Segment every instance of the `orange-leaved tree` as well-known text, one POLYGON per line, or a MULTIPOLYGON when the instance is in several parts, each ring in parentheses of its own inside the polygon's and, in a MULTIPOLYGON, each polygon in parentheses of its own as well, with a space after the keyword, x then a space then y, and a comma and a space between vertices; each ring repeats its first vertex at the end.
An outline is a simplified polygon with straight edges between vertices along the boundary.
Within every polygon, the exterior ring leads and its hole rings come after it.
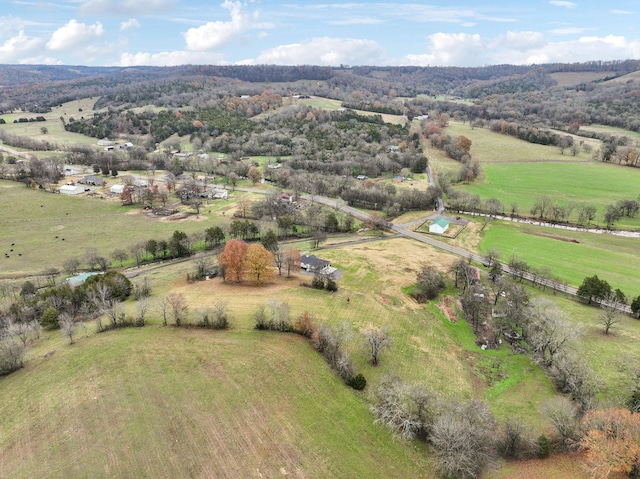
POLYGON ((272 279, 275 275, 275 266, 274 255, 263 246, 260 244, 256 243, 248 246, 246 257, 244 264, 244 269, 245 273, 250 280, 256 284, 272 279))
POLYGON ((637 471, 640 467, 640 414, 631 412, 625 409, 615 408, 592 410, 586 413, 581 424, 585 432, 581 444, 590 467, 593 477, 606 478, 613 473, 629 473, 637 471))
POLYGON ((226 243, 224 250, 218 255, 219 262, 225 269, 225 279, 236 280, 234 281, 239 282, 243 279, 244 267, 248 246, 244 241, 233 239, 226 243))

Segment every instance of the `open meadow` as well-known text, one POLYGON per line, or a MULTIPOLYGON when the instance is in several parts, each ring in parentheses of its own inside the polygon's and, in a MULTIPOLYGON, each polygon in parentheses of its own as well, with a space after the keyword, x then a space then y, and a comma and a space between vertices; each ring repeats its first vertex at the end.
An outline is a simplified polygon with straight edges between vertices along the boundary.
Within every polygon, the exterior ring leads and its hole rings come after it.
POLYGON ((513 254, 538 270, 548 268, 552 275, 573 286, 578 287, 585 277, 596 274, 609 282, 614 289, 619 288, 630 298, 640 294, 640 258, 637 253, 638 239, 606 234, 598 234, 579 232, 505 221, 494 221, 484 232, 479 247, 482 252, 492 247, 502 251, 502 260, 508 263, 513 254))
MULTIPOLYGON (((622 200, 633 200, 638 198, 638 185, 640 181, 640 169, 602 163, 592 162, 575 164, 559 163, 550 163, 534 164, 530 163, 494 164, 483 166, 484 180, 470 185, 461 186, 464 190, 479 195, 482 199, 496 198, 501 201, 507 212, 513 203, 517 204, 521 215, 529 215, 532 207, 538 198, 543 195, 549 196, 559 203, 565 205, 572 203, 576 205, 585 204, 594 205, 597 209, 595 223, 602 225, 606 206, 622 200)), ((635 229, 640 228, 640 218, 622 218, 614 227, 623 229, 628 228, 635 229)), ((571 220, 576 221, 578 208, 574 208, 571 220)))
POLYGON ((177 230, 190 234, 200 232, 216 224, 224 224, 235 212, 237 199, 241 197, 252 198, 253 194, 241 192, 232 193, 229 200, 212 201, 202 206, 200 215, 191 214, 162 218, 151 217, 139 207, 123 207, 118 200, 103 200, 82 195, 70 196, 29 189, 19 182, 0 181, 0 202, 11 207, 4 207, 0 212, 0 248, 1 258, 0 277, 8 278, 39 273, 47 267, 62 268, 63 262, 72 257, 83 257, 87 249, 95 249, 100 254, 108 258, 116 247, 126 249, 138 242, 150 239, 167 239, 177 230))
POLYGON ((0 413, 3 417, 0 434, 2 476, 6 478, 46 477, 51 478, 89 477, 227 477, 231 478, 266 477, 423 477, 430 470, 425 448, 396 442, 385 428, 374 425, 365 400, 333 375, 316 352, 299 336, 238 330, 217 332, 151 326, 82 337, 71 347, 52 333, 36 348, 26 368, 0 381, 0 413))
POLYGON ((83 117, 90 118, 96 112, 92 109, 98 98, 86 98, 68 102, 61 105, 52 107, 51 111, 46 113, 16 112, 0 115, 6 122, 1 128, 10 134, 26 137, 42 141, 47 141, 59 146, 80 145, 94 145, 98 140, 78 133, 68 132, 64 129, 62 121, 66 121, 70 118, 79 119, 83 117), (19 118, 34 118, 39 115, 45 118, 46 122, 34 122, 12 123, 19 118), (46 133, 42 133, 41 128, 46 128, 46 133))

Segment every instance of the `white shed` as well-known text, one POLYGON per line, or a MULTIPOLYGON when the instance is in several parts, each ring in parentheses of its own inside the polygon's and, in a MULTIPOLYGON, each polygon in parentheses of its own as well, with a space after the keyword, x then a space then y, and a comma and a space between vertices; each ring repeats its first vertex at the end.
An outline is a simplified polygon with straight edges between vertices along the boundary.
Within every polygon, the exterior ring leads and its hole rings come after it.
POLYGON ((429 227, 429 231, 430 233, 439 234, 443 234, 448 229, 449 225, 449 223, 447 219, 443 217, 441 217, 436 221, 432 223, 429 227))
POLYGON ((65 184, 60 187, 59 190, 60 194, 75 195, 80 194, 84 192, 84 187, 83 187, 79 185, 69 185, 65 184))
POLYGON ((113 194, 119 195, 123 193, 124 191, 125 185, 123 184, 115 184, 110 187, 110 192, 113 194))

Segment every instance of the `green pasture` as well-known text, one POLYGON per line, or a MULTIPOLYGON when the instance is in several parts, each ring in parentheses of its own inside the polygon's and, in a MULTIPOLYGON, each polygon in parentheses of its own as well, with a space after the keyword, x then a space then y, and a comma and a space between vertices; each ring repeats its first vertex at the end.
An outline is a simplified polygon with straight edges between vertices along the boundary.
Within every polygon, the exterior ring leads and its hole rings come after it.
POLYGON ((603 133, 613 135, 617 137, 621 137, 625 136, 631 139, 636 141, 640 140, 640 133, 637 132, 605 125, 590 124, 581 126, 581 131, 592 131, 598 133, 603 133))
POLYGON ((123 207, 117 202, 86 197, 82 195, 73 197, 60 194, 54 194, 25 188, 21 183, 0 181, 0 204, 12 206, 0 209, 0 261, 0 275, 8 277, 37 273, 49 266, 61 268, 64 262, 71 257, 82 258, 87 249, 96 249, 100 255, 109 257, 115 248, 126 249, 136 243, 150 239, 168 239, 177 229, 188 234, 200 232, 231 217, 239 197, 254 198, 253 194, 240 192, 231 193, 228 201, 221 200, 206 202, 201 208, 201 215, 197 219, 194 215, 185 220, 171 221, 148 218, 140 208, 123 207))
POLYGON ((478 160, 482 168, 492 164, 510 163, 541 162, 555 162, 568 163, 591 162, 591 153, 587 153, 582 150, 574 157, 567 148, 563 155, 557 146, 548 146, 526 142, 515 137, 494 132, 487 128, 472 128, 469 123, 451 121, 443 132, 454 138, 463 135, 472 141, 470 153, 473 159, 478 160))
MULTIPOLYGON (((558 202, 565 205, 571 202, 577 204, 586 203, 597 207, 595 223, 602 225, 606 206, 624 199, 637 200, 640 181, 640 169, 622 167, 615 165, 591 162, 593 163, 570 164, 562 163, 487 165, 483 167, 485 178, 484 182, 460 187, 485 199, 496 198, 504 204, 507 212, 511 204, 516 203, 519 207, 520 214, 528 215, 537 198, 543 195, 548 195, 558 202)), ((640 228, 640 219, 623 218, 620 222, 615 224, 615 228, 640 228)), ((577 219, 578 209, 574 208, 572 220, 577 219)))
POLYGON ((329 369, 320 356, 300 336, 240 330, 218 332, 150 326, 143 329, 130 329, 97 334, 79 332, 76 344, 69 346, 56 332, 48 333, 32 353, 26 368, 0 380, 1 409, 0 440, 3 478, 40 477, 57 478, 80 477, 227 477, 231 478, 296 476, 311 477, 421 477, 432 474, 424 446, 410 446, 393 440, 389 431, 374 424, 363 394, 346 387, 329 369))
MULTIPOLYGON (((80 100, 72 101, 52 108, 52 112, 44 113, 16 112, 0 115, 7 123, 0 126, 4 130, 11 134, 27 137, 37 140, 50 142, 62 146, 78 144, 89 145, 96 144, 97 139, 76 133, 65 131, 61 118, 67 121, 72 117, 78 120, 82 117, 88 118, 93 117, 93 107, 98 98, 87 98, 80 100), (22 117, 30 118, 42 115, 47 120, 44 122, 13 123, 13 120, 22 117), (42 126, 49 130, 45 135, 41 131, 42 126)), ((39 151, 38 156, 47 154, 39 151)))
MULTIPOLYGON (((342 101, 321 97, 313 96, 309 99, 299 99, 294 101, 313 107, 324 110, 333 111, 342 108, 342 101)), ((404 125, 406 122, 403 116, 401 115, 382 114, 374 112, 356 109, 355 112, 361 115, 380 115, 385 123, 404 125)))
POLYGON ((636 362, 640 361, 640 354, 637 345, 640 340, 640 321, 628 315, 619 315, 619 322, 613 325, 608 335, 604 335, 604 328, 599 321, 600 308, 586 305, 577 301, 558 296, 552 299, 568 314, 569 319, 575 324, 580 334, 576 344, 577 351, 587 362, 596 374, 600 381, 599 401, 606 407, 617 406, 624 403, 629 399, 630 391, 629 372, 625 373, 625 366, 629 366, 636 362))
POLYGON ((577 232, 504 221, 494 221, 484 232, 479 248, 482 252, 493 246, 502 251, 502 260, 508 262, 513 254, 537 269, 548 268, 554 276, 571 285, 578 287, 585 277, 596 274, 601 278, 607 280, 614 289, 619 288, 629 297, 634 297, 640 294, 640 256, 638 256, 638 239, 612 235, 577 232))

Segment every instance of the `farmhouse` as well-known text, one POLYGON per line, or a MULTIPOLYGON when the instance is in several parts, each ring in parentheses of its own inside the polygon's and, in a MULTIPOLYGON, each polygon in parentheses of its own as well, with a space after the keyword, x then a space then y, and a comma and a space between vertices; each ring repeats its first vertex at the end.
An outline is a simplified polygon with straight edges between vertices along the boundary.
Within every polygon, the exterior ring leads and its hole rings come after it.
POLYGON ((87 175, 78 181, 78 183, 89 185, 100 186, 104 186, 105 181, 101 178, 93 175, 87 175))
POLYGON ((330 262, 317 257, 314 255, 308 255, 302 254, 300 262, 301 268, 311 273, 319 273, 326 268, 330 266, 330 262))
POLYGON ((66 184, 61 186, 58 191, 62 194, 71 195, 75 195, 80 194, 84 192, 84 188, 82 186, 76 185, 70 185, 66 184))
POLYGON ((446 232, 449 226, 449 223, 447 219, 443 217, 441 217, 436 221, 432 223, 429 227, 429 231, 430 233, 439 234, 444 234, 445 230, 446 232))

